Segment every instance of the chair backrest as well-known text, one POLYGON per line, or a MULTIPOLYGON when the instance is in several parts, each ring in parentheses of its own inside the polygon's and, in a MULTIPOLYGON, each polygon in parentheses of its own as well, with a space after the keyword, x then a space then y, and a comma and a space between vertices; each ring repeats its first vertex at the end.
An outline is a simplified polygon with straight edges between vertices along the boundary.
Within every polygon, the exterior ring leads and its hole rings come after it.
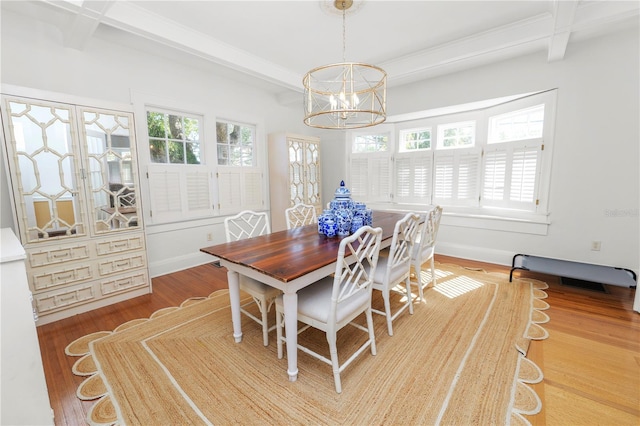
POLYGON ((410 267, 413 251, 414 244, 418 230, 420 221, 420 216, 416 213, 406 213, 405 217, 397 222, 394 228, 394 232, 389 250, 389 259, 387 262, 387 269, 385 273, 385 281, 389 283, 390 278, 393 274, 395 277, 394 271, 406 268, 407 275, 410 271, 410 267))
POLYGON ((299 203, 294 206, 289 208, 285 210, 285 214, 287 226, 287 229, 290 229, 306 225, 317 223, 317 218, 316 211, 314 206, 299 203))
POLYGON ((334 276, 331 313, 330 318, 334 318, 339 304, 359 294, 370 293, 377 264, 381 244, 382 228, 373 228, 369 226, 363 226, 353 234, 341 240, 338 252, 336 270, 334 276))
POLYGON ((434 246, 435 244, 443 208, 437 204, 425 214, 424 221, 418 240, 419 242, 414 249, 415 253, 420 253, 425 248, 434 246))
POLYGON ((256 212, 247 210, 241 212, 234 216, 225 218, 224 222, 226 238, 227 242, 235 241, 267 234, 271 233, 268 216, 265 212, 256 212))

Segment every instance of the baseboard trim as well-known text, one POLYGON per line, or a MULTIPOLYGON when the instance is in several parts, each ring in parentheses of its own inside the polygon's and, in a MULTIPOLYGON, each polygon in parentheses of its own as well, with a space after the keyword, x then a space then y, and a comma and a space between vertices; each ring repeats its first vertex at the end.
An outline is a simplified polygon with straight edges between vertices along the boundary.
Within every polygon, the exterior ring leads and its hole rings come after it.
POLYGON ((481 247, 456 244, 443 242, 436 242, 436 254, 438 254, 465 259, 482 262, 510 266, 514 253, 502 250, 492 249, 481 247))
POLYGON ((150 276, 152 278, 198 266, 218 260, 217 258, 207 254, 198 252, 181 256, 148 263, 150 276))

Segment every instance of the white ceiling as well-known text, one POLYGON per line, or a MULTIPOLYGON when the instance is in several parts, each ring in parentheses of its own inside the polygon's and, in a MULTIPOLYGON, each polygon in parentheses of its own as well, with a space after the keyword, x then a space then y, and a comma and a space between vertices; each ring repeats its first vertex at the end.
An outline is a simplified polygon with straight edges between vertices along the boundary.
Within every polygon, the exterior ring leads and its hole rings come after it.
MULTIPOLYGON (((158 54, 180 55, 204 66, 224 67, 230 76, 250 76, 265 81, 273 91, 297 95, 302 90, 301 77, 313 67, 343 61, 342 13, 334 8, 332 0, 246 1, 152 1, 110 0, 14 1, 2 0, 2 9, 22 14, 57 25, 61 30, 65 46, 81 50, 89 47, 93 37, 106 38, 158 54)), ((346 61, 374 63, 388 71, 388 87, 395 86, 534 52, 543 52, 549 61, 561 60, 571 51, 571 43, 638 24, 640 1, 592 1, 582 0, 442 1, 356 0, 346 16, 346 61)))

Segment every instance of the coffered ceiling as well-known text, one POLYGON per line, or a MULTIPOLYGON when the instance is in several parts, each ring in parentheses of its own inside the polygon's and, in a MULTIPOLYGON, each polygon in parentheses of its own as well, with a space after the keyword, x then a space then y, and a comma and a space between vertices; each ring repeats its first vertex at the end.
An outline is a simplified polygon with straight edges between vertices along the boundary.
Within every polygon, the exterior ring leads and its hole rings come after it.
MULTIPOLYGON (((332 0, 248 1, 194 1, 70 0, 18 1, 2 0, 2 9, 52 23, 60 29, 66 47, 82 50, 90 47, 93 38, 105 38, 156 53, 173 52, 183 58, 192 58, 196 64, 211 64, 238 76, 243 75, 266 82, 276 92, 299 94, 303 75, 313 67, 343 61, 343 14, 335 8, 332 0)), ((354 6, 346 13, 346 61, 373 63, 388 72, 388 86, 392 87, 534 52, 543 52, 549 61, 560 61, 571 52, 571 43, 638 24, 640 5, 639 1, 590 1, 584 0, 442 1, 354 0, 354 6)))

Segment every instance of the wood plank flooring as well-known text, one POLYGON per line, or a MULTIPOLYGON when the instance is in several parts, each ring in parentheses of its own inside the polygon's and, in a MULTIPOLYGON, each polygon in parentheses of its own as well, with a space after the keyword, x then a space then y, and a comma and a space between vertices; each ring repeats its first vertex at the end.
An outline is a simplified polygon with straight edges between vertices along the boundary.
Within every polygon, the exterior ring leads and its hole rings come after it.
MULTIPOLYGON (((543 403, 543 412, 527 418, 535 425, 640 425, 640 314, 632 311, 634 290, 615 286, 606 286, 609 292, 602 293, 565 286, 556 277, 524 272, 515 274, 543 280, 549 284, 548 296, 550 322, 542 326, 551 334, 547 340, 531 343, 528 357, 542 368, 546 379, 535 387, 543 403)), ((112 330, 122 323, 138 318, 146 318, 161 308, 178 305, 189 297, 206 296, 219 289, 226 288, 226 269, 207 264, 153 279, 153 293, 39 327, 38 333, 51 405, 54 411, 56 425, 86 425, 86 413, 93 403, 80 401, 74 392, 84 378, 73 375, 71 369, 76 358, 65 356, 64 349, 73 340, 96 331, 112 330)), ((438 261, 508 273, 508 267, 436 255, 438 261)))

